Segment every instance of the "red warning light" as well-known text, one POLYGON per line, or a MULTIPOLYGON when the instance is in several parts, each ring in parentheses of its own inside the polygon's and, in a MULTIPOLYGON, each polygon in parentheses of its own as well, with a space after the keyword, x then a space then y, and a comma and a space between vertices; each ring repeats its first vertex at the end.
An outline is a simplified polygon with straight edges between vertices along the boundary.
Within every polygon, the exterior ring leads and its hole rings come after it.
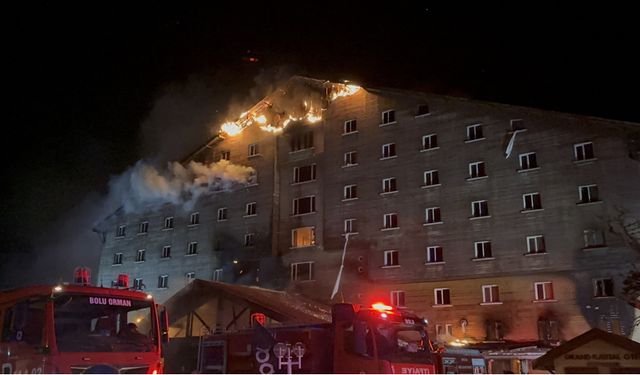
POLYGON ((381 302, 377 302, 377 303, 372 304, 372 308, 379 311, 389 311, 393 310, 393 307, 385 304, 381 302))

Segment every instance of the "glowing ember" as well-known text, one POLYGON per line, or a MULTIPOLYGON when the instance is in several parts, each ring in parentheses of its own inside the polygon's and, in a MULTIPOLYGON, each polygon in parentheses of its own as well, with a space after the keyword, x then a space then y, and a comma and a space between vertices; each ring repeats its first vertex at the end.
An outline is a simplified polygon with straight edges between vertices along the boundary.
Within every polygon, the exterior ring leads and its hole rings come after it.
POLYGON ((225 122, 221 127, 221 131, 225 133, 230 136, 234 136, 239 134, 242 130, 242 129, 239 125, 234 122, 225 122))

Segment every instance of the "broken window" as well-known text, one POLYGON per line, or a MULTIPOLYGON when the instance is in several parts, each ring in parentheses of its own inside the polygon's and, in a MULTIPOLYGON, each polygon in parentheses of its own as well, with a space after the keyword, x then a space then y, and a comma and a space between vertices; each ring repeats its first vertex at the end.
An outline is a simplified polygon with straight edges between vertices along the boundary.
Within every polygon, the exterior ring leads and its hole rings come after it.
POLYGON ((504 336, 502 322, 498 320, 488 320, 485 322, 486 338, 487 341, 495 341, 502 340, 504 336))
POLYGON ((556 342, 560 340, 559 331, 559 326, 558 321, 554 320, 544 319, 538 319, 538 332, 539 340, 546 342, 556 342))
POLYGON ((308 132, 303 132, 296 134, 292 135, 290 146, 291 144, 291 151, 293 152, 302 150, 312 148, 314 144, 313 139, 313 131, 306 131, 308 132))
POLYGON ((230 151, 226 150, 222 150, 221 152, 220 150, 220 160, 224 160, 229 161, 230 159, 230 151))

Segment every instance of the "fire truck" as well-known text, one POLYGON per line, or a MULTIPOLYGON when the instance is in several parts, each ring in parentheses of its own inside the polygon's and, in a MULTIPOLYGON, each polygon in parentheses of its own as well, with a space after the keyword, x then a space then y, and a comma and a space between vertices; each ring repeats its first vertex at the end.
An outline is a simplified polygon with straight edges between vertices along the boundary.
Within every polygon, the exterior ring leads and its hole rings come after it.
MULTIPOLYGON (((360 308, 356 305, 346 304, 337 304, 332 307, 332 323, 287 327, 272 327, 268 329, 256 321, 253 329, 205 336, 200 344, 197 369, 202 373, 382 373, 433 374, 443 368, 438 363, 443 358, 434 353, 425 328, 427 321, 407 311, 395 309, 382 303, 376 303, 368 308, 360 308)), ((487 372, 483 369, 469 369, 479 373, 487 372)))
POLYGON ((168 342, 168 320, 163 308, 156 305, 151 295, 139 291, 127 290, 128 278, 120 274, 116 287, 107 288, 88 285, 88 274, 86 270, 76 270, 76 280, 81 283, 52 286, 32 286, 0 292, 0 365, 4 373, 163 373, 162 344, 168 342))

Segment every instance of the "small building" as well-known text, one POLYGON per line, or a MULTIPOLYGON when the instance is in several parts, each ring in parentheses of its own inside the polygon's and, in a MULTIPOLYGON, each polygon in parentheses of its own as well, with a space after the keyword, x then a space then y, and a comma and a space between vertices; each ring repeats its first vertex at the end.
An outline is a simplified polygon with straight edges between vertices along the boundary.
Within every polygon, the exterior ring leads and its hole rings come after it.
POLYGON ((612 334, 595 328, 548 352, 534 362, 534 369, 551 371, 555 373, 640 373, 640 344, 623 336, 612 334))

